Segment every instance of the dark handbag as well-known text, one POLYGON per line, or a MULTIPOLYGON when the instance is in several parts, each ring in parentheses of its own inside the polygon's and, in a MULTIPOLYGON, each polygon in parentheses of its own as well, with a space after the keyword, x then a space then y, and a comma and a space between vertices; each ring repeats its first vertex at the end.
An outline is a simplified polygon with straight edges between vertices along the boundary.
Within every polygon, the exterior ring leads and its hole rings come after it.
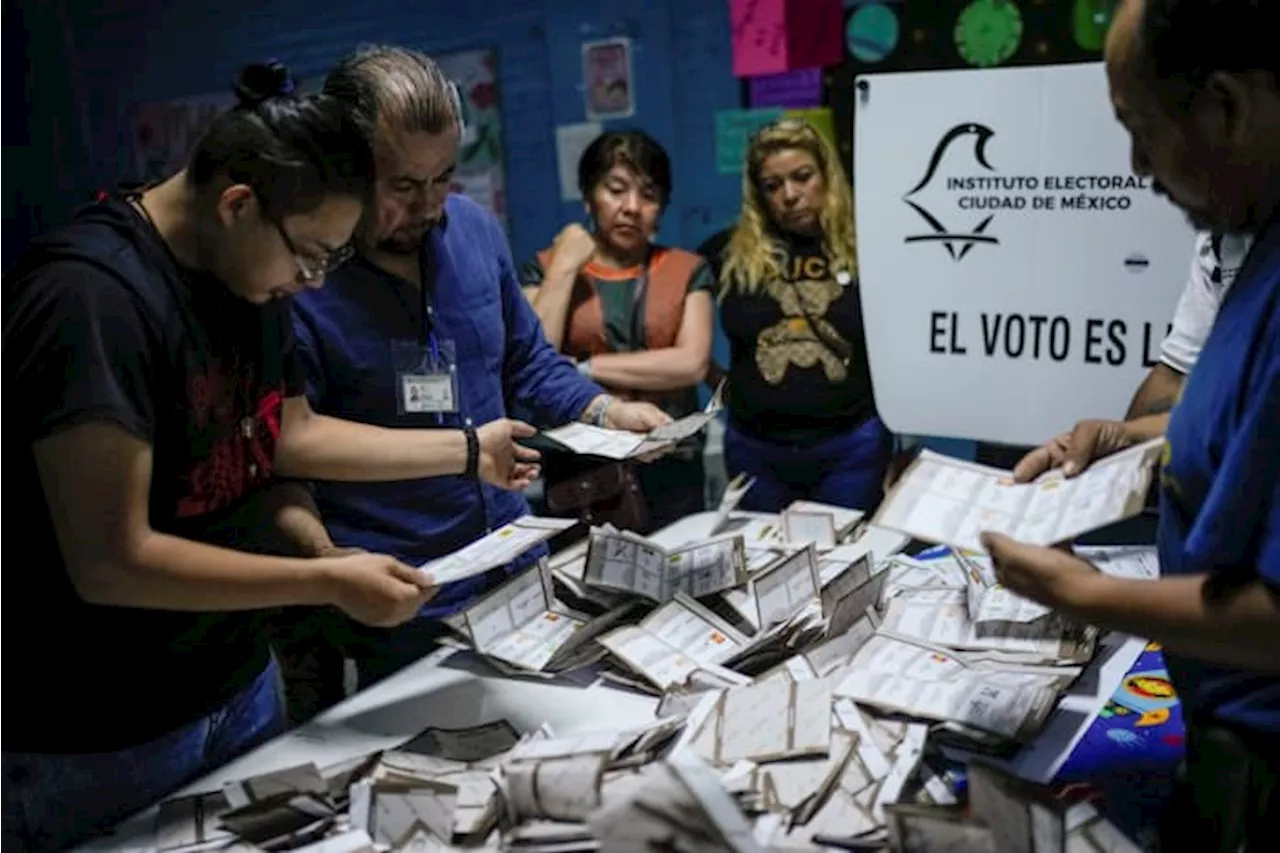
POLYGON ((579 471, 547 484, 546 499, 549 510, 556 515, 571 515, 590 525, 610 524, 619 529, 637 531, 645 530, 649 520, 647 505, 637 473, 631 464, 618 462, 579 471))

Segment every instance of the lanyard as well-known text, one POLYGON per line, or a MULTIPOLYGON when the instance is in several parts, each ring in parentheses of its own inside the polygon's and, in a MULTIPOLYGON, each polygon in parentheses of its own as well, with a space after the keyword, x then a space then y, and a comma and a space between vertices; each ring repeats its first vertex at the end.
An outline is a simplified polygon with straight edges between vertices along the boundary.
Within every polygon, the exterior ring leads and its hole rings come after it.
POLYGON ((438 261, 433 232, 428 232, 423 246, 422 269, 422 280, 420 290, 421 310, 419 334, 421 343, 429 349, 435 366, 440 365, 440 351, 434 327, 434 310, 432 304, 432 297, 438 271, 438 261))

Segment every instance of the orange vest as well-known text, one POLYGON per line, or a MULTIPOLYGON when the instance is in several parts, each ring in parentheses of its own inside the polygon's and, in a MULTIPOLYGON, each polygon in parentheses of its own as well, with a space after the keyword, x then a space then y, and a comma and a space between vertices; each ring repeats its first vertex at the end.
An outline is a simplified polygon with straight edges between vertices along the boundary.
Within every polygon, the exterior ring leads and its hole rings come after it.
MULTIPOLYGON (((644 349, 660 349, 674 346, 682 323, 685 300, 693 273, 703 261, 702 256, 680 249, 655 246, 650 253, 647 290, 644 296, 644 349)), ((577 278, 571 298, 561 351, 575 356, 584 353, 595 355, 611 352, 606 336, 605 326, 596 277, 584 271, 577 278)), ((646 399, 660 405, 674 395, 669 393, 646 393, 610 388, 611 393, 625 399, 646 399)), ((550 247, 537 253, 538 262, 543 271, 549 268, 552 252, 550 247)))

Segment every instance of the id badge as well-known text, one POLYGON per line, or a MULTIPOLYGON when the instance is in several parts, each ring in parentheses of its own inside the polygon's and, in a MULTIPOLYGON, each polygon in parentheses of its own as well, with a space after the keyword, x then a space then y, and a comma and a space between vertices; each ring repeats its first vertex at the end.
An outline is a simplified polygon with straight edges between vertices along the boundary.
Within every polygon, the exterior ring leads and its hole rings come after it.
POLYGON ((397 408, 401 415, 453 413, 457 411, 458 397, 457 373, 454 343, 448 340, 435 340, 427 343, 395 341, 392 345, 396 371, 397 408))

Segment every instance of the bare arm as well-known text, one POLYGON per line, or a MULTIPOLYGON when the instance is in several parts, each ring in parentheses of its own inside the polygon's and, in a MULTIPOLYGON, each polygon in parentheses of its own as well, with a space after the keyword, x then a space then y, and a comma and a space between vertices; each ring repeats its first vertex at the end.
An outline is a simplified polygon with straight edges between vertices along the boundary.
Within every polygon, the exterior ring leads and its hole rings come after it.
POLYGON ((523 291, 540 320, 545 338, 554 349, 561 351, 567 325, 567 316, 577 278, 578 269, 555 263, 554 257, 539 286, 525 286, 523 291))
POLYGON ((463 474, 466 468, 467 448, 464 433, 458 430, 390 429, 347 421, 315 413, 304 395, 284 400, 281 433, 276 455, 276 471, 283 476, 320 480, 370 482, 394 481, 463 474))
POLYGON ((1170 416, 1168 411, 1161 413, 1152 414, 1126 421, 1123 425, 1130 444, 1136 444, 1163 436, 1167 432, 1170 416))
POLYGON ((701 382, 706 374, 710 358, 713 320, 711 295, 703 290, 687 295, 680 328, 674 347, 628 353, 608 353, 592 357, 590 363, 590 377, 606 386, 631 390, 664 391, 686 388, 701 382))
POLYGON ((1159 362, 1150 371, 1137 390, 1125 416, 1125 420, 1132 420, 1150 415, 1170 412, 1175 402, 1185 377, 1164 362, 1159 362))
POLYGON ((318 510, 311 492, 305 484, 294 482, 281 482, 272 487, 266 496, 265 511, 279 534, 291 548, 288 552, 307 557, 319 557, 333 550, 335 546, 318 510))
POLYGON ((1183 655, 1215 663, 1269 673, 1280 673, 1280 596, 1257 579, 1220 601, 1208 602, 1204 594, 1206 575, 1192 575, 1149 581, 1122 579, 1091 573, 1079 585, 1080 592, 1063 609, 1080 620, 1106 628, 1154 640, 1183 655))
POLYGON ((333 602, 327 571, 330 561, 265 557, 212 546, 157 532, 149 526, 149 498, 153 461, 151 446, 114 424, 95 422, 69 429, 34 444, 34 453, 45 497, 71 581, 82 598, 94 604, 187 611, 229 611, 296 605, 325 605, 333 602))

